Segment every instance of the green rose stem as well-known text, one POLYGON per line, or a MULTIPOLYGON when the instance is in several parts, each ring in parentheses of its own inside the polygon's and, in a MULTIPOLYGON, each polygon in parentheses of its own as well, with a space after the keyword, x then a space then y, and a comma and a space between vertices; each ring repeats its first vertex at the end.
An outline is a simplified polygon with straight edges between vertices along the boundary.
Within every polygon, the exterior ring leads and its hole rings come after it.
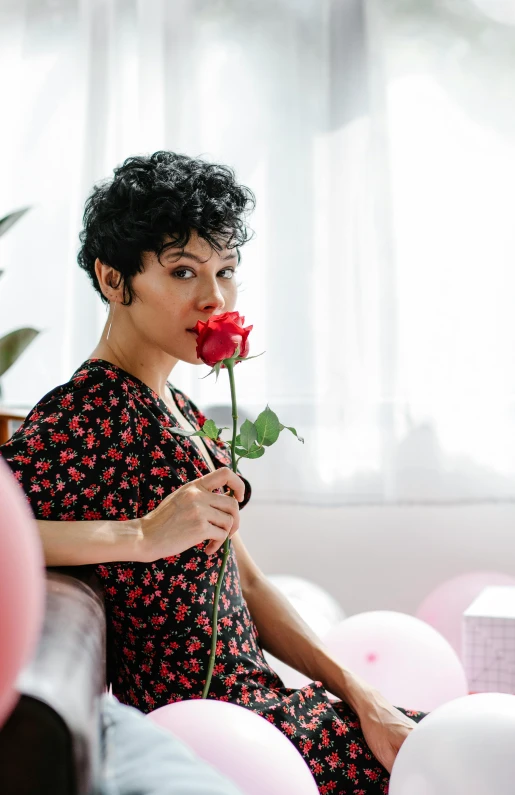
MULTIPOLYGON (((212 640, 207 675, 205 684, 202 695, 202 699, 207 698, 214 668, 216 654, 217 634, 217 621, 220 593, 227 561, 230 549, 230 539, 228 535, 224 543, 223 555, 215 592, 213 617, 212 626, 212 640)), ((238 420, 236 396, 234 373, 234 359, 225 359, 224 363, 228 371, 230 383, 233 425, 233 430, 231 444, 231 452, 232 470, 237 473, 236 452, 237 420, 238 420)), ((231 488, 228 493, 233 497, 233 491, 231 488)))
MULTIPOLYGON (((304 440, 298 435, 296 429, 290 426, 284 426, 268 404, 253 423, 246 419, 237 435, 237 422, 238 418, 234 374, 234 365, 239 362, 248 361, 259 356, 240 356, 241 343, 245 338, 239 342, 233 355, 212 364, 210 358, 206 362, 202 354, 203 335, 207 329, 211 332, 217 332, 223 347, 227 348, 227 330, 223 324, 235 319, 229 316, 238 313, 225 313, 201 325, 197 347, 199 357, 213 368, 204 378, 215 372, 217 381, 222 365, 227 369, 230 381, 233 427, 231 446, 231 460, 232 470, 237 474, 237 462, 243 458, 255 459, 264 455, 265 449, 276 442, 283 429, 290 430, 303 444, 304 440)), ((224 543, 222 560, 215 590, 212 626, 212 641, 206 679, 202 694, 203 699, 208 697, 216 657, 218 608, 222 584, 226 566, 230 551, 230 540, 228 536, 224 543)), ((207 437, 216 442, 219 438, 220 432, 227 428, 218 428, 212 420, 206 420, 200 430, 192 431, 177 427, 170 428, 170 432, 184 437, 191 436, 207 437)), ((238 315, 238 322, 243 326, 244 318, 238 315)), ((239 327, 235 330, 239 333, 247 331, 239 327)), ((233 490, 229 488, 228 495, 234 496, 233 490)))

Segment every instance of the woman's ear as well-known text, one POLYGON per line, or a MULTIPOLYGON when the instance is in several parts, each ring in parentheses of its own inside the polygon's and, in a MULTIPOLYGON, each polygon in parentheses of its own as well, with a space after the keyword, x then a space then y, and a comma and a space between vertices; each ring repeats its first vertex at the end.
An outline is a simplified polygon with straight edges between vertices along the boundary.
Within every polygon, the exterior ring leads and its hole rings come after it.
POLYGON ((113 300, 121 291, 121 284, 122 280, 121 275, 116 269, 100 261, 100 259, 96 257, 94 268, 100 288, 104 296, 109 300, 113 300))

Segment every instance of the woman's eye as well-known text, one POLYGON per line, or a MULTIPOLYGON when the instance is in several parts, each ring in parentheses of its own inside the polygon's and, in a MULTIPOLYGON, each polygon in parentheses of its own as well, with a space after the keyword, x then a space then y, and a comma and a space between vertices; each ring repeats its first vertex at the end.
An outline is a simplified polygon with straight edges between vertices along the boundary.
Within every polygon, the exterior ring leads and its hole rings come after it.
POLYGON ((179 275, 179 274, 187 272, 187 269, 179 269, 181 270, 174 271, 173 274, 174 277, 178 277, 179 275))
MULTIPOLYGON (((191 269, 186 268, 182 268, 184 269, 179 269, 173 272, 174 277, 179 275, 177 274, 188 272, 192 273, 191 269)), ((236 273, 234 268, 224 268, 218 273, 224 273, 222 272, 228 271, 232 274, 236 273)), ((226 277, 226 280, 231 280, 232 276, 230 277, 226 277)), ((178 277, 182 279, 180 280, 186 280, 181 277, 178 277)))

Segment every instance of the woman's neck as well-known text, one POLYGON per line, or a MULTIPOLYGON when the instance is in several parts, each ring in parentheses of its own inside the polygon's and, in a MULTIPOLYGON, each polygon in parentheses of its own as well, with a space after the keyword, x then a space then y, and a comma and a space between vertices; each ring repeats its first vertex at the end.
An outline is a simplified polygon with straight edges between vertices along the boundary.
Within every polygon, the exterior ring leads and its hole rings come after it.
POLYGON ((90 359, 97 358, 104 360, 122 369, 140 380, 152 389, 170 408, 171 394, 167 384, 169 373, 160 373, 152 372, 148 367, 143 364, 138 365, 135 360, 129 360, 125 357, 117 354, 110 346, 105 345, 101 339, 99 343, 89 357, 90 359))

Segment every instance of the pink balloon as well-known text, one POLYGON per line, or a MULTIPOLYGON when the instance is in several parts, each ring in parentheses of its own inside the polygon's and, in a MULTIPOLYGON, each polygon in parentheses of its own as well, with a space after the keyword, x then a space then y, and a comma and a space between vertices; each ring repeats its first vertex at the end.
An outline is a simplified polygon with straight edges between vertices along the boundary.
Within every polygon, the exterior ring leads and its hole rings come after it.
POLYGON ((45 591, 44 561, 41 543, 36 523, 25 498, 10 469, 0 455, 0 728, 19 699, 13 685, 21 669, 29 661, 38 641, 44 615, 45 591))
POLYGON ((1 716, 8 717, 14 709, 18 702, 21 695, 13 688, 5 691, 4 693, 0 694, 0 729, 3 722, 1 716))
POLYGON ((474 600, 485 587, 493 585, 515 585, 515 578, 503 573, 483 571, 464 574, 448 580, 441 584, 428 595, 421 604, 416 612, 417 617, 431 625, 443 635, 453 647, 457 654, 462 660, 462 615, 464 611, 474 600))
POLYGON ((318 788, 307 764, 292 742, 277 728, 255 712, 231 703, 208 699, 192 699, 164 706, 148 714, 149 718, 185 742, 198 755, 234 782, 247 795, 283 795, 288 792, 297 795, 318 795, 318 788))
POLYGON ((411 615, 390 611, 375 611, 351 616, 333 628, 323 639, 330 652, 341 664, 379 690, 393 705, 415 710, 430 711, 444 703, 467 694, 468 690, 466 675, 460 660, 450 645, 435 629, 411 615))

